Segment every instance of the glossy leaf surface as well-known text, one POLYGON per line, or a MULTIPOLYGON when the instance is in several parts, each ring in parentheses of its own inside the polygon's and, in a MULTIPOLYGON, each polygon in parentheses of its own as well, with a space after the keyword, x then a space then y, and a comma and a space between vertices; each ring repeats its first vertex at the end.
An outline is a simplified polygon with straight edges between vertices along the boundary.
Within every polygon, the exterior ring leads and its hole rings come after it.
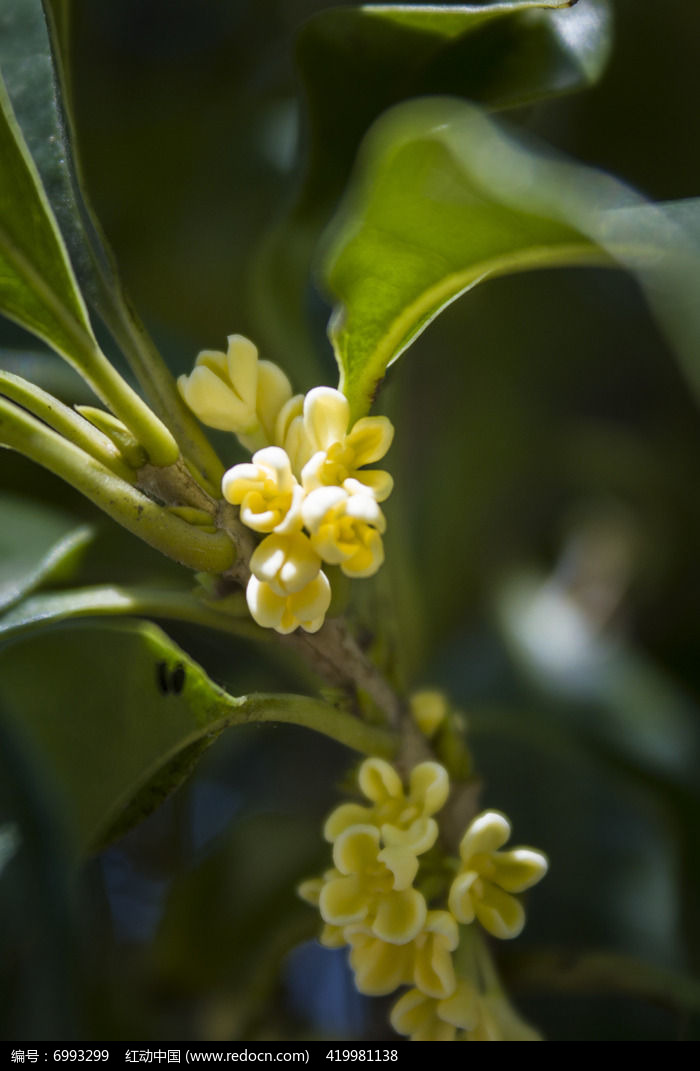
POLYGON ((307 156, 300 192, 287 220, 269 236, 261 257, 258 274, 261 329, 282 354, 299 338, 303 341, 304 290, 317 240, 346 184, 358 146, 369 127, 383 111, 401 101, 429 94, 453 94, 495 109, 510 108, 593 83, 600 76, 610 54, 612 19, 608 0, 587 0, 574 6, 560 0, 519 0, 489 5, 361 5, 328 9, 312 17, 300 32, 297 54, 306 96, 307 156))
POLYGON ((634 192, 610 177, 526 146, 467 103, 447 98, 430 98, 400 106, 377 122, 364 144, 355 179, 331 229, 323 267, 327 286, 338 302, 329 330, 341 371, 341 384, 357 417, 367 411, 385 371, 445 306, 478 283, 500 275, 536 268, 617 263, 634 271, 646 292, 652 309, 687 365, 700 336, 700 322, 694 282, 700 262, 699 250, 664 210, 647 204, 634 192))
POLYGON ((42 759, 49 782, 56 784, 64 800, 78 847, 84 851, 146 816, 190 771, 193 760, 228 726, 259 721, 291 722, 325 731, 345 743, 372 751, 392 746, 386 734, 366 727, 322 701, 298 696, 265 696, 231 697, 209 679, 205 672, 157 627, 143 622, 99 626, 91 625, 49 632, 5 648, 0 656, 0 704, 42 759))
POLYGON ((62 569, 65 576, 95 534, 89 526, 76 524, 75 519, 43 505, 4 493, 0 498, 2 521, 0 528, 0 610, 5 610, 35 588, 44 580, 62 569))

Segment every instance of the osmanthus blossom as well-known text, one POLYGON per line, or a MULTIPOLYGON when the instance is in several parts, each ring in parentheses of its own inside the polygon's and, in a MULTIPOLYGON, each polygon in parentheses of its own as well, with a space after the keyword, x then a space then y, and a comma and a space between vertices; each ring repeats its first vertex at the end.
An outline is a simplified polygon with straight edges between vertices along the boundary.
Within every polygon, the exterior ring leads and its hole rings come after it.
POLYGON ((433 845, 437 837, 438 829, 434 816, 444 805, 449 795, 449 778, 444 766, 434 761, 423 762, 414 767, 409 778, 409 792, 405 791, 401 778, 395 768, 385 760, 374 757, 364 761, 358 772, 358 785, 361 793, 370 802, 370 806, 351 802, 340 804, 329 816, 324 826, 324 837, 332 843, 346 828, 359 823, 374 823, 392 843, 402 843, 401 833, 408 833, 418 846, 425 844, 424 851, 433 845))
POLYGON ((385 760, 373 756, 360 765, 357 784, 368 803, 348 802, 338 805, 325 822, 324 835, 333 845, 333 868, 299 886, 299 895, 319 909, 324 925, 319 940, 328 948, 347 947, 357 990, 368 996, 383 996, 407 986, 390 1013, 393 1029, 413 1040, 534 1040, 539 1037, 517 1014, 500 988, 475 929, 476 918, 499 936, 510 936, 506 926, 514 920, 504 909, 494 923, 493 894, 485 885, 501 880, 496 892, 519 891, 543 877, 547 865, 545 855, 530 848, 499 852, 511 829, 500 812, 485 812, 472 821, 461 840, 462 864, 446 855, 438 840, 437 816, 449 798, 448 772, 436 761, 421 762, 411 770, 407 790, 397 769, 385 760), (480 900, 468 919, 464 898, 479 894, 480 900), (475 868, 483 889, 468 879, 469 867, 475 868), (428 895, 448 898, 445 907, 429 902, 428 895), (442 871, 444 884, 435 886, 433 876, 442 871), (428 852, 431 860, 427 872, 422 867, 428 852), (450 886, 449 876, 459 871, 450 886))
POLYGON ((253 451, 274 443, 275 426, 279 412, 292 394, 291 386, 285 373, 273 362, 259 360, 257 346, 245 336, 234 334, 228 337, 227 353, 211 350, 200 351, 191 374, 178 377, 178 388, 185 402, 200 420, 209 427, 234 433, 245 447, 253 451))
POLYGON ((479 996, 476 986, 469 980, 461 978, 456 981, 454 989, 449 997, 437 998, 426 993, 416 986, 401 996, 391 1011, 390 1022, 396 1032, 416 1041, 456 1041, 460 1035, 477 1028, 480 1019, 479 996))
POLYGON ((246 590, 246 597, 251 614, 255 621, 263 627, 272 627, 284 635, 301 626, 306 632, 315 632, 321 627, 331 599, 331 590, 327 577, 320 569, 321 561, 313 549, 307 536, 300 530, 289 533, 268 535, 256 548, 250 560, 251 575, 246 590))
POLYGON ((358 481, 379 502, 384 501, 391 493, 393 481, 389 473, 382 470, 366 470, 363 466, 379 461, 387 452, 393 440, 394 428, 387 417, 362 417, 348 430, 350 419, 350 407, 347 399, 340 391, 326 387, 316 387, 307 393, 303 405, 303 425, 312 455, 303 468, 300 480, 307 492, 325 486, 345 487, 347 479, 358 481))
POLYGON ((377 572, 384 560, 384 552, 381 536, 386 528, 385 518, 375 498, 355 479, 347 479, 344 487, 332 486, 320 487, 307 494, 301 505, 301 514, 315 550, 326 563, 339 565, 343 573, 350 577, 369 577, 377 572))
POLYGON ((506 939, 518 936, 525 923, 525 914, 522 904, 511 894, 522 892, 537 883, 547 873, 548 865, 546 855, 532 848, 520 847, 505 852, 499 851, 511 836, 511 826, 506 816, 496 811, 486 811, 476 817, 468 827, 460 843, 461 868, 449 891, 449 908, 459 923, 471 923, 476 918, 489 933, 498 938, 506 939))
POLYGON ((393 439, 393 426, 386 417, 364 417, 350 426, 350 406, 343 393, 330 387, 316 387, 305 395, 294 395, 287 376, 274 363, 260 360, 255 344, 242 335, 230 335, 226 353, 208 349, 199 353, 191 375, 178 378, 181 396, 200 420, 209 426, 234 433, 253 454, 252 460, 232 466, 222 478, 222 497, 240 510, 240 521, 251 530, 267 536, 252 555, 246 598, 251 615, 258 625, 286 634, 300 627, 310 633, 320 629, 331 601, 330 581, 321 570, 321 562, 337 566, 350 578, 372 577, 385 560, 382 539, 387 524, 378 503, 389 496, 394 482, 388 472, 364 468, 383 458, 393 439))
POLYGON ((234 505, 240 506, 240 519, 248 527, 257 532, 284 534, 302 530, 301 508, 304 492, 292 472, 289 459, 285 451, 274 445, 255 452, 250 462, 236 465, 227 471, 222 480, 222 492, 225 499, 234 505))

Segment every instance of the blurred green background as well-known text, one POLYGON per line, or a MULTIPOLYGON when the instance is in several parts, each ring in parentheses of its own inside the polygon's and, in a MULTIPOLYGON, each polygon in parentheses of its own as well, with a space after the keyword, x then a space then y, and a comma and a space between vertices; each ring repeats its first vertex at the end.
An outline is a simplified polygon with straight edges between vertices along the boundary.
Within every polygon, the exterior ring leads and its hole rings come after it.
MULTIPOLYGON (((391 373, 378 405, 398 426, 390 463, 398 488, 387 510, 390 528, 386 576, 362 596, 372 614, 397 605, 409 684, 444 686, 467 717, 469 738, 484 778, 483 802, 512 816, 516 842, 534 843, 551 854, 552 873, 529 899, 527 931, 517 945, 497 950, 517 1004, 554 1039, 700 1039, 696 975, 700 956, 698 821, 700 810, 700 508, 697 486, 700 428, 696 404, 633 283, 619 272, 568 269, 492 281, 449 308, 391 373), (597 968, 592 953, 616 955, 597 968), (649 964, 647 974, 622 956, 649 964)), ((6 1039, 388 1037, 384 1004, 355 995, 343 956, 310 944, 316 919, 293 895, 295 882, 324 865, 318 827, 352 756, 341 747, 289 727, 230 730, 209 752, 190 781, 142 825, 75 872, 58 809, 40 762, 0 724, 0 1019, 6 1039)), ((135 302, 175 373, 189 370, 198 349, 223 347, 227 333, 248 333, 287 370, 299 390, 338 379, 325 331, 329 309, 310 282, 303 296, 310 330, 306 346, 290 336, 288 353, 256 291, 261 241, 294 193, 302 128, 293 55, 298 26, 323 6, 307 0, 103 0, 74 2, 73 89, 86 184, 135 302)), ((608 70, 594 89, 519 109, 508 118, 581 161, 607 169, 655 200, 700 194, 700 140, 695 136, 700 95, 700 8, 683 0, 615 0, 616 40, 608 70)), ((20 458, 2 454, 3 487, 38 498, 99 527, 80 574, 86 583, 173 576, 181 571, 114 528, 61 483, 20 458)), ((297 667, 241 641, 170 623, 165 630, 234 694, 308 687, 297 667)), ((35 347, 20 330, 4 324, 0 338, 15 364, 81 401, 59 362, 16 356, 35 347)), ((222 436, 217 442, 228 462, 238 458, 222 436)))

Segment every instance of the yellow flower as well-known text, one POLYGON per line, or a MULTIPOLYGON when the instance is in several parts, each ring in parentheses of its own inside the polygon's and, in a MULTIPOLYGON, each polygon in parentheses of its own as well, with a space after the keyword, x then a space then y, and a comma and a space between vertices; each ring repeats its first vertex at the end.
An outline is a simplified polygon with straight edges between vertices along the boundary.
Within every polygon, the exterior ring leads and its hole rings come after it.
POLYGON ((346 926, 343 932, 351 947, 349 959, 358 991, 368 996, 381 996, 392 992, 400 986, 411 981, 414 961, 414 951, 412 943, 401 945, 391 944, 375 936, 367 926, 360 924, 346 926))
MULTIPOLYGON (((301 882, 297 888, 297 893, 304 901, 317 908, 319 907, 320 896, 324 883, 340 876, 338 871, 331 869, 321 877, 312 878, 301 882)), ((343 927, 325 924, 319 937, 320 943, 328 948, 339 948, 345 946, 347 942, 343 927)))
POLYGON ((380 758, 369 758, 362 763, 358 773, 358 781, 361 792, 371 802, 369 807, 354 803, 343 803, 331 813, 324 827, 324 837, 332 843, 346 829, 357 823, 371 823, 380 828, 386 844, 390 847, 406 848, 417 854, 428 851, 437 838, 437 824, 432 817, 445 805, 449 791, 449 779, 446 769, 437 762, 419 763, 411 772, 409 780, 409 793, 405 793, 400 776, 391 764, 380 758))
POLYGON ((345 487, 320 487, 306 495, 301 507, 302 517, 311 537, 312 546, 322 559, 330 564, 339 564, 344 574, 350 577, 368 577, 375 574, 383 562, 384 554, 381 536, 386 526, 385 519, 375 498, 356 480, 346 480, 345 487))
POLYGON ((299 479, 304 466, 310 459, 314 451, 306 433, 303 417, 304 394, 297 394, 289 399, 280 410, 275 425, 275 442, 286 451, 290 459, 292 470, 299 479))
POLYGON ((204 350, 198 355, 192 374, 178 377, 178 388, 185 402, 201 421, 211 427, 235 433, 244 446, 253 451, 274 443, 275 424, 280 410, 291 396, 291 386, 286 376, 278 366, 271 362, 259 361, 257 347, 243 335, 229 335, 227 352, 204 350))
POLYGON ((313 549, 309 540, 301 531, 284 534, 270 534, 255 549, 250 560, 250 569, 254 577, 268 585, 274 593, 283 598, 300 592, 318 576, 321 564, 320 559, 313 549))
POLYGON ((459 1031, 474 1029, 477 1025, 479 1017, 478 995, 474 985, 465 979, 459 979, 451 996, 440 1000, 427 995, 416 988, 408 990, 393 1007, 390 1018, 391 1024, 395 1031, 415 1041, 455 1041, 459 1031))
POLYGON ((392 442, 394 429, 387 417, 363 417, 348 431, 350 410, 348 401, 341 392, 327 387, 316 387, 305 396, 303 408, 303 422, 307 440, 312 455, 302 470, 302 482, 305 490, 310 491, 323 486, 343 487, 348 479, 356 479, 379 501, 385 500, 392 491, 393 481, 389 474, 381 470, 363 470, 362 466, 376 462, 386 454, 392 442))
POLYGON ((414 956, 413 981, 415 985, 422 993, 440 1000, 448 998, 454 993, 457 983, 451 954, 459 945, 459 932, 457 924, 449 912, 442 910, 428 911, 424 928, 416 938, 414 944, 415 951, 414 956))
POLYGON ((421 894, 411 887, 405 872, 395 874, 383 859, 380 833, 375 825, 354 825, 344 831, 334 843, 333 860, 339 876, 324 882, 319 899, 319 906, 322 917, 327 924, 343 927, 357 923, 365 923, 373 935, 391 944, 401 945, 413 940, 423 927, 427 913, 425 901, 421 894))
POLYGON ((495 811, 485 811, 473 820, 464 835, 460 844, 461 868, 451 887, 449 895, 449 909, 459 923, 471 923, 475 917, 488 932, 497 938, 514 938, 522 931, 525 921, 525 914, 521 903, 511 894, 521 892, 538 882, 545 874, 548 868, 547 858, 543 853, 529 848, 521 847, 505 852, 498 851, 510 838, 511 826, 505 815, 495 811))
POLYGON ((287 595, 281 594, 268 583, 255 576, 250 577, 246 590, 246 597, 251 616, 261 627, 272 628, 280 634, 289 634, 299 627, 310 633, 318 631, 323 624, 331 599, 331 589, 327 578, 323 572, 319 571, 316 577, 299 590, 287 595))
POLYGON ((291 471, 290 461, 285 451, 278 447, 272 446, 260 450, 254 454, 251 462, 236 465, 226 472, 222 480, 222 494, 231 504, 240 506, 240 517, 242 522, 255 531, 268 533, 287 534, 301 529, 302 523, 300 508, 304 493, 291 471))

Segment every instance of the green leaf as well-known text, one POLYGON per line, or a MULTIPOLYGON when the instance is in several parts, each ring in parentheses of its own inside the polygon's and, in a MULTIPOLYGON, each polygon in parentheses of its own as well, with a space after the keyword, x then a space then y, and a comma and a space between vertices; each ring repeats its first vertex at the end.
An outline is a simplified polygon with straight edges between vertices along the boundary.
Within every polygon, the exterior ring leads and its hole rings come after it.
POLYGON ((0 610, 5 610, 49 578, 59 573, 66 579, 78 565, 82 553, 94 536, 91 526, 76 525, 75 519, 27 499, 3 493, 0 497, 0 510, 3 520, 0 530, 0 610))
POLYGON ((635 272, 656 315, 690 373, 700 335, 700 317, 695 282, 700 264, 700 252, 662 208, 646 204, 639 196, 612 178, 532 149, 515 140, 471 104, 440 97, 411 102, 393 110, 376 124, 364 145, 356 176, 329 234, 323 265, 324 280, 338 303, 329 328, 341 374, 341 383, 356 417, 366 412, 386 370, 444 307, 478 283, 502 274, 557 265, 618 264, 635 272))
POLYGON ((288 352, 290 341, 298 337, 301 355, 309 345, 299 324, 304 308, 304 292, 317 240, 346 184, 359 143, 372 123, 384 110, 406 99, 432 94, 455 94, 491 108, 508 108, 590 84, 600 76, 611 49, 611 12, 607 0, 587 0, 572 8, 567 0, 517 0, 488 6, 366 5, 334 8, 315 15, 300 31, 297 54, 306 96, 308 156, 298 197, 287 221, 269 236, 262 252, 257 274, 260 327, 280 353, 288 352))
POLYGON ((250 618, 243 593, 232 608, 227 599, 227 613, 209 607, 189 589, 158 588, 153 586, 122 586, 109 584, 56 592, 44 592, 28 597, 0 618, 0 644, 47 628, 52 625, 79 618, 124 616, 180 620, 251 639, 262 640, 269 639, 268 633, 254 624, 250 618), (231 609, 235 610, 237 616, 232 616, 231 609))
POLYGON ((46 4, 55 47, 53 56, 41 0, 6 0, 0 19, 0 66, 16 117, 66 243, 79 283, 90 305, 99 313, 122 348, 157 415, 168 423, 183 449, 214 479, 220 472, 220 465, 200 428, 181 400, 172 377, 135 312, 124 289, 112 255, 84 193, 71 138, 72 123, 67 90, 69 71, 66 60, 70 44, 70 10, 65 3, 52 0, 46 4), (67 92, 61 94, 58 74, 67 92))
POLYGON ((203 670, 155 626, 141 622, 54 630, 4 649, 0 655, 0 705, 44 762, 48 781, 56 784, 65 804, 78 848, 84 851, 103 842, 113 829, 124 830, 126 814, 131 821, 139 819, 176 787, 190 769, 191 761, 227 727, 263 721, 288 722, 324 732, 343 743, 368 753, 391 754, 394 742, 389 734, 369 727, 319 700, 300 696, 253 695, 241 698, 231 697, 209 679, 203 670))
POLYGON ((54 218, 35 167, 25 145, 13 114, 4 86, 0 82, 0 155, 3 165, 0 175, 0 311, 42 339, 69 359, 75 360, 76 354, 93 351, 96 346, 84 304, 54 218))

